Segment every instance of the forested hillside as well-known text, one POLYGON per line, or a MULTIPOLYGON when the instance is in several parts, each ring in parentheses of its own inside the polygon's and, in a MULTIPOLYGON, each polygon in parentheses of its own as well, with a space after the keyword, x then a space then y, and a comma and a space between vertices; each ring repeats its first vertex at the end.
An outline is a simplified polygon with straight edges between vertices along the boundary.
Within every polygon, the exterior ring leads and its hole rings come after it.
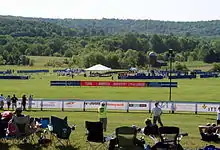
POLYGON ((93 34, 103 34, 101 33, 110 34, 116 34, 121 33, 136 32, 142 34, 171 34, 187 36, 220 36, 220 20, 210 21, 188 22, 175 22, 167 21, 145 20, 131 20, 109 19, 96 20, 76 19, 39 19, 39 20, 47 22, 55 23, 59 25, 61 25, 65 27, 76 28, 82 30, 86 33, 93 31, 93 34))
MULTIPOLYGON (((97 22, 104 23, 98 27, 98 23, 93 23, 98 20, 74 20, 70 20, 68 25, 68 20, 38 19, 34 18, 27 18, 3 16, 0 19, 0 64, 17 65, 33 65, 33 63, 27 56, 54 56, 61 57, 63 56, 71 58, 62 63, 68 64, 69 66, 88 67, 97 63, 103 64, 113 68, 127 68, 131 66, 141 66, 145 67, 148 61, 148 53, 151 51, 158 53, 159 59, 166 60, 166 53, 171 47, 175 52, 175 61, 187 61, 202 60, 207 63, 218 62, 220 61, 220 40, 217 38, 206 38, 191 36, 192 32, 184 32, 184 27, 192 30, 192 26, 187 26, 188 23, 184 23, 173 31, 178 31, 179 33, 172 32, 172 34, 145 34, 136 32, 130 32, 132 29, 127 30, 125 25, 124 31, 120 31, 127 22, 133 22, 133 29, 141 25, 140 20, 136 25, 134 20, 109 20, 105 19, 97 22), (117 32, 109 32, 118 34, 108 34, 104 28, 107 24, 117 26, 117 32)), ((213 36, 218 35, 217 31, 219 27, 215 26, 213 22, 201 22, 201 24, 195 23, 198 28, 194 29, 196 33, 202 33, 206 36, 213 36), (199 27, 202 27, 207 30, 199 30, 199 27), (205 25, 210 23, 214 25, 211 26, 205 25), (209 34, 205 34, 204 31, 209 32, 209 34)), ((154 30, 152 27, 152 33, 164 33, 158 28, 159 25, 162 30, 164 24, 170 24, 170 22, 151 21, 156 25, 154 30)), ((54 64, 61 65, 60 63, 53 62, 49 62, 45 65, 53 66, 54 64)), ((164 32, 169 32, 164 29, 164 32)), ((218 25, 218 21, 213 21, 217 23, 218 25)), ((182 23, 176 23, 177 25, 182 23)))

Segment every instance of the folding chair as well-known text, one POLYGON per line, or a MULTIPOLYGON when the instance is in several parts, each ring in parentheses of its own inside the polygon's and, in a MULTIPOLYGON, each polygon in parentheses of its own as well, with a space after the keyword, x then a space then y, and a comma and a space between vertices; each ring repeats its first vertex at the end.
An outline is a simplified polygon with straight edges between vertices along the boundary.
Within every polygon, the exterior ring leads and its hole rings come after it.
POLYGON ((94 150, 103 149, 107 149, 108 147, 106 143, 106 138, 104 137, 103 130, 103 126, 101 122, 92 122, 86 121, 85 124, 85 126, 87 130, 87 135, 86 133, 87 138, 86 139, 86 143, 89 144, 88 150, 89 149, 94 150))
POLYGON ((16 133, 15 138, 18 140, 24 140, 26 142, 27 140, 31 140, 29 141, 34 142, 34 136, 33 138, 35 131, 35 130, 30 127, 30 120, 29 116, 25 116, 21 117, 14 116, 13 119, 13 124, 14 124, 16 129, 16 133))
POLYGON ((136 128, 124 126, 125 127, 122 127, 116 128, 116 139, 117 141, 116 150, 144 150, 144 143, 141 141, 137 139, 137 132, 136 128))
POLYGON ((156 143, 152 148, 152 150, 156 150, 160 148, 162 148, 166 150, 174 149, 179 150, 183 150, 182 146, 179 144, 183 136, 187 136, 189 134, 180 134, 179 132, 179 128, 177 127, 169 127, 165 126, 167 127, 160 127, 159 130, 159 134, 161 142, 156 143))
POLYGON ((64 146, 66 145, 61 141, 64 140, 68 146, 69 144, 70 146, 70 140, 69 138, 72 131, 72 129, 68 126, 67 121, 67 117, 63 119, 57 118, 59 117, 51 116, 51 121, 52 131, 51 131, 55 136, 52 137, 56 137, 57 141, 55 144, 59 143, 64 146))

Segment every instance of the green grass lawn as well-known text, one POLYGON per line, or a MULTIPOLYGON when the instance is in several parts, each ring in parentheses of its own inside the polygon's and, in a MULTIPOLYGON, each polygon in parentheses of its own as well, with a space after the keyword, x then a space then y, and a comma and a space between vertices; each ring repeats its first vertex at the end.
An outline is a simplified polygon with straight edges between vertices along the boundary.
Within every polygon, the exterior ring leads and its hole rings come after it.
MULTIPOLYGON (((0 80, 1 85, 0 88, 0 92, 5 96, 9 94, 16 94, 19 98, 24 94, 33 94, 35 98, 70 99, 83 99, 118 100, 168 100, 169 96, 169 88, 132 88, 110 87, 50 87, 50 81, 55 80, 112 80, 109 78, 85 78, 81 76, 75 77, 72 79, 69 77, 59 77, 54 74, 41 74, 37 75, 32 75, 30 80, 0 80)), ((199 101, 219 102, 219 97, 220 77, 215 79, 172 80, 178 82, 178 88, 173 88, 172 93, 172 99, 178 101, 199 101)), ((183 132, 188 132, 190 137, 185 137, 182 142, 183 146, 192 148, 203 147, 208 143, 201 142, 198 130, 198 125, 202 125, 208 122, 215 122, 216 114, 204 114, 196 115, 192 113, 183 114, 165 114, 163 117, 163 121, 165 125, 179 126, 183 132)), ((34 112, 28 112, 31 116, 42 117, 49 117, 53 115, 60 117, 68 116, 71 125, 77 123, 77 129, 71 136, 72 144, 80 150, 86 149, 85 140, 83 139, 85 131, 84 124, 85 120, 96 121, 97 119, 97 113, 93 112, 52 112, 52 110, 42 112, 38 111, 34 112)), ((126 125, 131 126, 129 125, 135 124, 139 126, 144 126, 144 119, 150 116, 146 112, 138 113, 114 113, 112 112, 108 114, 109 121, 108 128, 108 133, 112 133, 116 127, 126 125)), ((32 67, 10 66, 0 66, 0 70, 13 69, 48 69, 42 66, 43 62, 39 61, 38 65, 32 67)), ((26 145, 23 148, 22 145, 14 146, 9 142, 9 150, 26 149, 35 149, 34 145, 26 145)), ((152 81, 158 82, 161 81, 168 81, 167 79, 165 80, 145 80, 145 82, 152 81)), ((151 142, 150 138, 146 138, 147 142, 151 142)), ((55 149, 55 147, 50 147, 46 149, 55 149)), ((51 70, 52 68, 47 68, 51 70)))
MULTIPOLYGON (((19 97, 23 94, 33 94, 35 98, 46 98, 67 99, 65 98, 74 99, 93 99, 116 100, 168 100, 169 96, 169 88, 152 88, 148 87, 144 88, 135 88, 113 87, 50 87, 50 81, 53 80, 112 80, 109 78, 85 78, 81 76, 76 77, 73 79, 70 77, 59 77, 55 75, 45 74, 31 76, 33 78, 29 80, 1 80, 0 93, 6 95, 15 93, 19 97)), ((172 99, 178 101, 212 101, 219 102, 219 96, 220 78, 215 79, 207 79, 177 80, 173 80, 178 82, 178 88, 173 88, 172 93, 172 99)), ((152 80, 144 80, 147 82, 152 80)), ((166 80, 159 80, 159 81, 168 81, 166 80)), ((158 82, 157 79, 153 81, 158 82)))
MULTIPOLYGON (((186 132, 190 135, 188 137, 184 137, 180 144, 186 148, 199 148, 204 147, 207 143, 200 140, 200 136, 198 128, 198 125, 203 125, 208 122, 215 122, 216 116, 215 114, 202 114, 198 115, 192 114, 185 114, 164 114, 162 118, 163 124, 171 126, 177 126, 181 128, 181 132, 186 132)), ((97 113, 95 112, 55 112, 47 111, 43 112, 37 111, 39 112, 33 112, 23 113, 36 117, 49 117, 53 115, 63 118, 63 117, 68 116, 69 124, 76 124, 77 126, 76 131, 72 132, 71 139, 72 145, 80 150, 83 150, 87 148, 84 137, 85 133, 85 121, 97 121, 98 117, 97 113)), ((106 134, 111 134, 117 127, 122 126, 130 126, 134 124, 141 127, 144 127, 144 120, 149 117, 149 114, 144 112, 140 113, 141 112, 131 113, 117 113, 112 112, 108 114, 108 130, 106 134)), ((25 148, 20 148, 12 145, 9 141, 9 150, 14 150, 21 149, 23 150, 25 148)), ((146 136, 145 140, 152 145, 152 140, 147 137, 146 136)), ((34 145, 27 145, 26 148, 29 149, 33 149, 34 145)), ((52 146, 46 149, 56 149, 52 146)), ((213 144, 217 146, 220 146, 220 144, 213 144)))

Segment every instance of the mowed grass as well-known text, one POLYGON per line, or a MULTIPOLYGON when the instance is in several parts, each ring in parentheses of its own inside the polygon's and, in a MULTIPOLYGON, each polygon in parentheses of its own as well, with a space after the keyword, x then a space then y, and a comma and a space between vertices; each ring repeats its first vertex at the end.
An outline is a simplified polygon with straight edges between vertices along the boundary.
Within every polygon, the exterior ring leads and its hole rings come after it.
MULTIPOLYGON (((70 77, 59 77, 54 74, 42 74, 40 75, 33 75, 30 80, 1 80, 0 93, 3 93, 5 96, 9 94, 15 94, 19 97, 24 94, 33 94, 35 98, 45 98, 62 99, 101 100, 164 100, 168 100, 169 96, 169 88, 153 88, 147 87, 141 88, 133 87, 124 88, 126 87, 50 87, 50 80, 101 80, 111 81, 111 78, 85 78, 81 76, 75 77, 73 79, 70 77)), ((196 101, 219 102, 219 96, 220 78, 216 78, 214 79, 197 79, 187 80, 189 79, 181 80, 172 80, 178 82, 178 88, 172 88, 172 100, 179 101, 196 101)), ((163 81, 169 81, 167 80, 145 80, 145 82, 152 81, 156 82, 163 81)), ((122 81, 120 80, 114 80, 117 81, 122 81)))
MULTIPOLYGON (((204 114, 196 115, 191 113, 187 114, 165 114, 162 116, 162 120, 165 125, 172 126, 176 126, 180 127, 182 133, 186 132, 190 135, 188 137, 184 137, 181 143, 184 148, 201 148, 208 144, 213 144, 219 148, 220 144, 212 143, 207 143, 200 140, 201 139, 198 128, 198 125, 203 125, 207 122, 215 122, 216 116, 215 114, 204 114)), ((42 112, 39 111, 35 112, 24 112, 24 113, 34 117, 49 117, 53 115, 63 118, 67 115, 70 125, 76 124, 77 126, 76 130, 71 135, 71 143, 73 147, 82 150, 87 149, 88 146, 85 141, 85 131, 86 133, 85 125, 85 121, 98 121, 98 114, 95 112, 58 112, 46 111, 42 112)), ((117 127, 123 126, 127 126, 136 125, 140 127, 144 127, 144 120, 149 117, 149 114, 145 112, 126 113, 118 112, 108 112, 108 130, 106 135, 113 133, 117 127)), ((8 140, 9 146, 9 150, 25 149, 34 149, 36 145, 27 145, 21 148, 21 147, 18 143, 18 146, 14 145, 8 140)), ((152 146, 153 141, 147 137, 145 137, 146 142, 152 146)), ((60 149, 53 146, 51 146, 46 149, 60 149)), ((65 150, 69 148, 61 148, 65 150)), ((37 140, 37 136, 35 139, 37 140)))
MULTIPOLYGON (((110 100, 168 100, 169 96, 169 88, 133 88, 111 87, 50 87, 50 80, 103 80, 110 81, 110 78, 85 78, 81 76, 75 77, 73 79, 70 77, 59 77, 54 74, 40 74, 38 75, 31 75, 31 80, 1 80, 0 93, 3 93, 5 96, 9 94, 16 94, 19 98, 24 94, 33 94, 35 98, 67 99, 80 99, 82 100, 87 99, 110 100)), ((219 102, 219 96, 220 78, 214 79, 203 79, 181 80, 172 80, 178 82, 178 88, 172 88, 172 99, 178 101, 199 101, 219 102)), ((209 122, 215 122, 216 114, 202 114, 196 115, 192 113, 180 114, 164 114, 162 118, 165 125, 176 126, 180 127, 182 132, 190 133, 188 137, 184 137, 181 143, 186 148, 199 148, 204 147, 207 143, 201 141, 198 129, 198 125, 203 125, 209 122)), ((36 117, 50 117, 52 114, 62 118, 68 115, 69 124, 77 124, 77 129, 71 134, 71 139, 73 147, 69 149, 77 148, 80 150, 88 149, 84 139, 85 131, 84 125, 86 120, 93 121, 98 121, 98 116, 96 112, 71 112, 37 111, 35 112, 26 112, 24 113, 36 117)), ((108 112, 108 134, 112 133, 116 127, 127 125, 128 126, 135 125, 143 127, 144 125, 144 120, 150 116, 147 112, 124 113, 120 112, 108 112)), ((35 57, 36 65, 32 67, 16 66, 0 66, 0 70, 13 69, 17 70, 28 69, 48 69, 52 70, 54 68, 44 67, 43 66, 48 57, 44 57, 44 63, 41 57, 35 57)), ((4 143, 3 147, 10 150, 25 149, 36 149, 35 145, 23 145, 14 146, 10 141, 8 145, 4 143)), ((197 62, 194 67, 191 63, 186 63, 191 69, 206 68, 210 68, 210 65, 205 65, 201 62, 197 62)), ((167 80, 141 80, 146 82, 151 81, 159 82, 160 81, 169 81, 167 80)), ((152 140, 146 137, 146 141, 152 145, 152 140)), ((42 149, 62 149, 51 146, 51 147, 42 149)), ((219 143, 213 145, 220 147, 219 143)), ((136 82, 140 80, 132 80, 136 82)))

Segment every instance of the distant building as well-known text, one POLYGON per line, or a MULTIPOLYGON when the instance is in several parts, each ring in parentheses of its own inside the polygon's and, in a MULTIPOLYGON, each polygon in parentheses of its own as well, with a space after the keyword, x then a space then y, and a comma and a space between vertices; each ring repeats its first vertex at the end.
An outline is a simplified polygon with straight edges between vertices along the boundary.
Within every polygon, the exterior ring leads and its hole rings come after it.
POLYGON ((150 52, 149 54, 150 66, 152 67, 159 68, 163 66, 167 66, 167 63, 165 61, 161 60, 157 60, 157 54, 154 52, 150 52))

